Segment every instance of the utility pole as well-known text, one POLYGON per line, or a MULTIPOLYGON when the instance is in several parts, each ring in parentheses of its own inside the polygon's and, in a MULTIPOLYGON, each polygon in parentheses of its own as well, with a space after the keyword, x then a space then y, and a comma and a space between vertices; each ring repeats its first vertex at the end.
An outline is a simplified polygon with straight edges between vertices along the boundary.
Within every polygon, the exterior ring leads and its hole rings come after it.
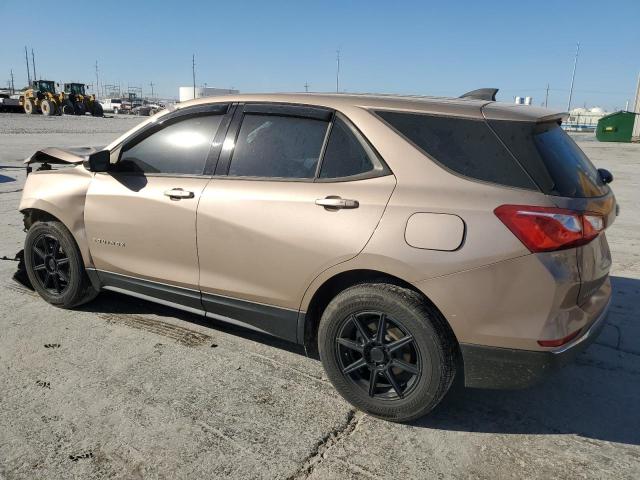
POLYGON ((99 75, 98 62, 96 59, 95 65, 96 85, 95 91, 96 93, 96 100, 99 99, 99 75))
POLYGON ((195 67, 195 54, 193 54, 192 57, 192 66, 193 86, 193 97, 195 100, 196 96, 196 86, 195 67))
POLYGON ((305 92, 307 92, 308 94, 309 89, 308 91, 309 87, 308 82, 305 82, 304 86, 305 90, 305 92))
POLYGON ((544 104, 545 108, 548 107, 548 103, 549 89, 549 84, 547 84, 546 91, 545 99, 545 103, 544 104))
POLYGON ((153 82, 149 82, 151 83, 149 84, 151 88, 151 97, 154 98, 155 98, 154 95, 154 84, 153 82))
POLYGON ((32 47, 31 51, 32 55, 32 61, 33 75, 34 81, 37 80, 36 70, 35 61, 34 51, 32 47))
POLYGON ((14 75, 12 70, 12 68, 10 72, 11 82, 11 93, 12 95, 15 94, 14 77, 14 75))
MULTIPOLYGON (((640 76, 639 74, 633 108, 633 112, 640 113, 640 76)), ((640 139, 640 122, 639 117, 637 114, 636 116, 632 132, 632 139, 640 139)))
POLYGON ((567 111, 570 112, 572 99, 573 89, 577 63, 578 59, 580 43, 578 42, 577 44, 572 75, 568 102, 567 111))
POLYGON ((31 85, 31 80, 30 69, 29 65, 27 48, 25 45, 25 57, 27 69, 28 79, 28 86, 30 89, 31 85))
POLYGON ((337 66, 336 73, 336 93, 339 93, 339 82, 340 64, 340 49, 336 50, 336 68, 337 66))

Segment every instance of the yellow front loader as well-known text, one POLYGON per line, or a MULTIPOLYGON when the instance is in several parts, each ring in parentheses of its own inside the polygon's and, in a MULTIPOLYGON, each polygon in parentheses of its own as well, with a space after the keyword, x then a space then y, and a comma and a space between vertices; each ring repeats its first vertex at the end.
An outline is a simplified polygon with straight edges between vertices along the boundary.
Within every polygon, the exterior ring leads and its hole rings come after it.
POLYGON ((56 92, 55 82, 48 80, 35 80, 30 87, 24 90, 19 99, 20 104, 23 108, 26 114, 41 113, 46 116, 57 115, 61 114, 61 108, 64 98, 64 94, 56 92))
POLYGON ((79 83, 64 83, 64 97, 62 105, 62 112, 66 115, 84 115, 85 113, 89 113, 94 116, 103 116, 103 109, 100 103, 96 100, 95 95, 87 94, 85 90, 85 84, 79 83))

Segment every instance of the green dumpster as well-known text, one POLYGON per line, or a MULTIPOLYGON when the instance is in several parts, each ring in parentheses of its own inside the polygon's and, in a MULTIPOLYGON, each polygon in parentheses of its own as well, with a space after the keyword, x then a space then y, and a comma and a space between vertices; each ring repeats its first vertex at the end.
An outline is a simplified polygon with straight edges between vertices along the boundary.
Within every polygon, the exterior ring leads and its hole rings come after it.
POLYGON ((608 142, 631 142, 634 123, 638 114, 626 111, 618 111, 602 117, 598 122, 596 130, 596 136, 599 141, 608 142))

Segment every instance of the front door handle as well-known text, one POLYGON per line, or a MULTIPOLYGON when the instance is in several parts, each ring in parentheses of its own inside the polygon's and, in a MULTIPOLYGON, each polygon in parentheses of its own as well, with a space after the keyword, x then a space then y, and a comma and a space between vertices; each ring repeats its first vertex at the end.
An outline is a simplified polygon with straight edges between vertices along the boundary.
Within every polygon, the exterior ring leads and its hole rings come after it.
POLYGON ((185 190, 181 188, 173 188, 164 192, 164 195, 169 197, 170 199, 175 200, 194 198, 194 192, 185 190))
POLYGON ((326 209, 330 210, 345 209, 353 209, 359 207, 359 202, 356 200, 348 199, 344 199, 338 196, 329 196, 322 199, 317 199, 315 202, 316 205, 322 206, 326 209))

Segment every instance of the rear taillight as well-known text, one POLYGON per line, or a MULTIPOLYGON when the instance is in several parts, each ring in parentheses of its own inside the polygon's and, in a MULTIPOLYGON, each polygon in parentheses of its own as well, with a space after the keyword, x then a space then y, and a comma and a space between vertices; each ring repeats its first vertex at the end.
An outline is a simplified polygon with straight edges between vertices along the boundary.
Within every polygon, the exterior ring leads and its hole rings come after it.
POLYGON ((605 228, 604 219, 600 214, 578 212, 571 210, 552 207, 545 207, 518 205, 502 205, 494 210, 495 214, 524 245, 533 253, 560 250, 583 245, 594 239, 605 228))

